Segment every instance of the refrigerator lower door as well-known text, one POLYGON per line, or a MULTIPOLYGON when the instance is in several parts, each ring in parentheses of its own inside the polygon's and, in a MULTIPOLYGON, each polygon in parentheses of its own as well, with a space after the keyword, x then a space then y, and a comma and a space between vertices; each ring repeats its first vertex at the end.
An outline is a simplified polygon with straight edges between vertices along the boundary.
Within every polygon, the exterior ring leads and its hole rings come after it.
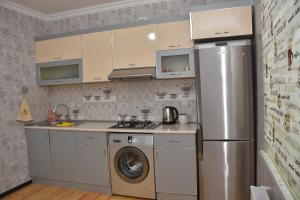
POLYGON ((199 156, 199 200, 250 200, 250 185, 254 183, 254 169, 253 167, 254 143, 249 141, 204 141, 202 144, 203 154, 199 156))

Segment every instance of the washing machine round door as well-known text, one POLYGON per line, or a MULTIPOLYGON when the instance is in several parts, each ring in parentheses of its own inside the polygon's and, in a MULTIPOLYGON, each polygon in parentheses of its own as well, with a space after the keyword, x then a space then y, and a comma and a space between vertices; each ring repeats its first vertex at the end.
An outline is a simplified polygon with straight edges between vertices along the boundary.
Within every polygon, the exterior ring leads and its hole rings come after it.
POLYGON ((130 183, 138 183, 142 181, 147 177, 149 170, 149 163, 147 158, 143 152, 137 148, 135 147, 130 146, 126 146, 118 150, 115 156, 114 161, 114 167, 119 177, 123 180, 130 183))

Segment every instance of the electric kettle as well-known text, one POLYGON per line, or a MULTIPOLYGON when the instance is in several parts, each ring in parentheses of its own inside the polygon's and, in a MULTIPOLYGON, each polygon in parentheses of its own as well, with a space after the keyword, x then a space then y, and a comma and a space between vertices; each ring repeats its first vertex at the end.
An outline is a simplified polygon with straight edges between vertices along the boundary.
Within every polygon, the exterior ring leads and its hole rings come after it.
POLYGON ((178 118, 179 114, 178 115, 178 111, 175 107, 167 106, 163 108, 163 119, 162 123, 165 124, 175 124, 178 118))

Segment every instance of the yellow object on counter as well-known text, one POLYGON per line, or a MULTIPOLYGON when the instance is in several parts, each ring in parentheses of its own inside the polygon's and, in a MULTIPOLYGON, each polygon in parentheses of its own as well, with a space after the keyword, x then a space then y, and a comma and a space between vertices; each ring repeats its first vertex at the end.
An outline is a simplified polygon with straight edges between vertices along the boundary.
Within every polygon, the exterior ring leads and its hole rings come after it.
POLYGON ((61 127, 66 127, 73 126, 76 124, 72 122, 64 122, 56 124, 56 126, 61 127))

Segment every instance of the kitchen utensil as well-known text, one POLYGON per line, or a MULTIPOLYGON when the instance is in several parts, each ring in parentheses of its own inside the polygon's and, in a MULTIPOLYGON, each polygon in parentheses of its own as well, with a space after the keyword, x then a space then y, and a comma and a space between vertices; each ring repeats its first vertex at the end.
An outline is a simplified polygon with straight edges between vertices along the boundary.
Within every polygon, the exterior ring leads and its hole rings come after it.
POLYGON ((95 97, 95 101, 99 101, 101 97, 99 96, 95 96, 94 99, 95 97))
POLYGON ((192 86, 188 85, 184 85, 186 86, 182 86, 181 89, 183 91, 184 95, 184 97, 189 97, 190 95, 190 91, 191 93, 192 86))
POLYGON ((128 114, 124 113, 121 113, 117 116, 119 116, 121 121, 125 121, 126 118, 128 114))
POLYGON ((143 115, 143 119, 146 120, 148 119, 148 114, 153 112, 153 110, 154 110, 152 106, 142 105, 144 106, 140 106, 139 109, 140 111, 143 115))
POLYGON ((167 106, 163 108, 163 122, 161 123, 166 124, 175 124, 178 118, 178 111, 175 107, 167 106))
POLYGON ((187 114, 180 114, 178 118, 179 123, 183 125, 185 125, 189 123, 189 115, 187 114))
POLYGON ((90 100, 92 96, 93 95, 84 95, 84 97, 86 101, 90 101, 90 100))
POLYGON ((133 115, 130 117, 130 121, 136 121, 137 120, 137 116, 133 115))
POLYGON ((110 88, 105 88, 103 91, 103 92, 105 95, 105 99, 109 99, 112 91, 110 88))
POLYGON ((163 91, 159 91, 155 94, 161 99, 163 99, 166 94, 167 93, 163 91))

